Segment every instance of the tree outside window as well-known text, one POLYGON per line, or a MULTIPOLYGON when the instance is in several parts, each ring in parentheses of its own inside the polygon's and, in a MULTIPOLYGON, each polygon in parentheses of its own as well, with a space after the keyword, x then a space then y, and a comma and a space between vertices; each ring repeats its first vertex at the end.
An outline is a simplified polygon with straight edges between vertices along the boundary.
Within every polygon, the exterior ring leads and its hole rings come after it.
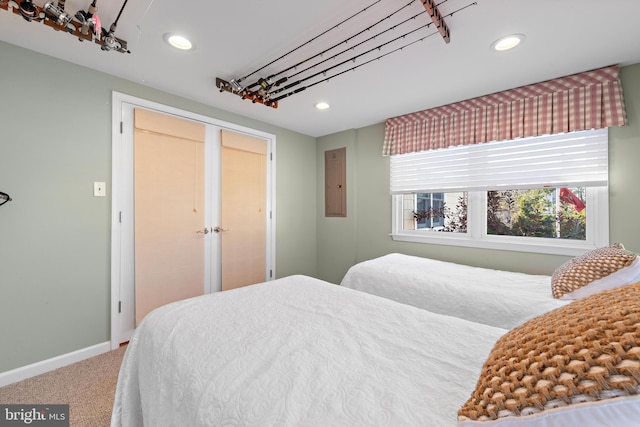
POLYGON ((487 193, 487 234, 495 235, 519 236, 586 240, 586 234, 586 190, 583 186, 579 188, 549 188, 521 190, 491 191, 487 193))

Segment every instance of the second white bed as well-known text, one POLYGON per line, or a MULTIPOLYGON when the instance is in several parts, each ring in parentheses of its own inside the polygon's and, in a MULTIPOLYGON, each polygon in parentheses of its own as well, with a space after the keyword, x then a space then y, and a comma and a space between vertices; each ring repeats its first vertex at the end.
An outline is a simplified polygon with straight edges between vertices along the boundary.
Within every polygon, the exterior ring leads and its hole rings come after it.
POLYGON ((475 267, 408 255, 393 253, 357 264, 350 268, 341 283, 342 286, 377 295, 432 312, 453 316, 476 322, 507 329, 511 329, 534 317, 569 303, 553 298, 551 291, 551 277, 475 267))

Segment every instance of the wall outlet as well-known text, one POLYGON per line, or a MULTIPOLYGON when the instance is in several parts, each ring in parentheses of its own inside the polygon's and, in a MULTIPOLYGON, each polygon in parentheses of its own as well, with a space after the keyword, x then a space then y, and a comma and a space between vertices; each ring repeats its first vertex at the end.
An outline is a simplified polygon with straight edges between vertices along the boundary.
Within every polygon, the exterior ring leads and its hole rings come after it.
POLYGON ((106 183, 104 182, 94 182, 94 197, 105 197, 106 195, 106 183))

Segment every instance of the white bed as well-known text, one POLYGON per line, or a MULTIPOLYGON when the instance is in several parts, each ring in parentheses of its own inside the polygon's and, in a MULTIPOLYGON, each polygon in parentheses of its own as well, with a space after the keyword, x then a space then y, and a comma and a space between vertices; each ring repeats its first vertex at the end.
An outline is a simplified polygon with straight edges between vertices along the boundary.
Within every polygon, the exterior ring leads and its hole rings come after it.
POLYGON ((303 276, 292 276, 261 284, 191 299, 161 307, 147 316, 136 331, 127 349, 120 372, 111 426, 431 426, 457 426, 457 410, 469 397, 485 359, 495 342, 506 330, 453 317, 436 314, 379 297, 303 276))
POLYGON ((534 275, 475 267, 408 255, 394 253, 357 264, 351 267, 341 282, 342 286, 380 296, 436 313, 445 314, 466 319, 471 321, 507 329, 511 329, 534 317, 562 306, 570 302, 553 298, 551 290, 551 276, 534 275))

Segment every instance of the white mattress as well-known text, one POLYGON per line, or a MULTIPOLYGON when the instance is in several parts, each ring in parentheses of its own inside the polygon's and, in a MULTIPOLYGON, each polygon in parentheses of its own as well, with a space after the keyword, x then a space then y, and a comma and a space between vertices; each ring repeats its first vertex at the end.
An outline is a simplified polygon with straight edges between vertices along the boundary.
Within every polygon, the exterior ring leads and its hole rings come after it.
POLYGON ((350 268, 341 283, 342 286, 377 295, 433 312, 463 318, 471 321, 508 329, 513 328, 532 318, 569 303, 553 298, 551 291, 551 277, 488 269, 463 265, 419 257, 394 253, 360 263, 350 268))
POLYGON ((494 343, 506 330, 432 313, 382 298, 302 276, 293 276, 266 283, 200 297, 164 306, 149 314, 136 331, 127 349, 119 376, 111 426, 429 426, 457 426, 457 411, 470 395, 485 359, 494 343))

